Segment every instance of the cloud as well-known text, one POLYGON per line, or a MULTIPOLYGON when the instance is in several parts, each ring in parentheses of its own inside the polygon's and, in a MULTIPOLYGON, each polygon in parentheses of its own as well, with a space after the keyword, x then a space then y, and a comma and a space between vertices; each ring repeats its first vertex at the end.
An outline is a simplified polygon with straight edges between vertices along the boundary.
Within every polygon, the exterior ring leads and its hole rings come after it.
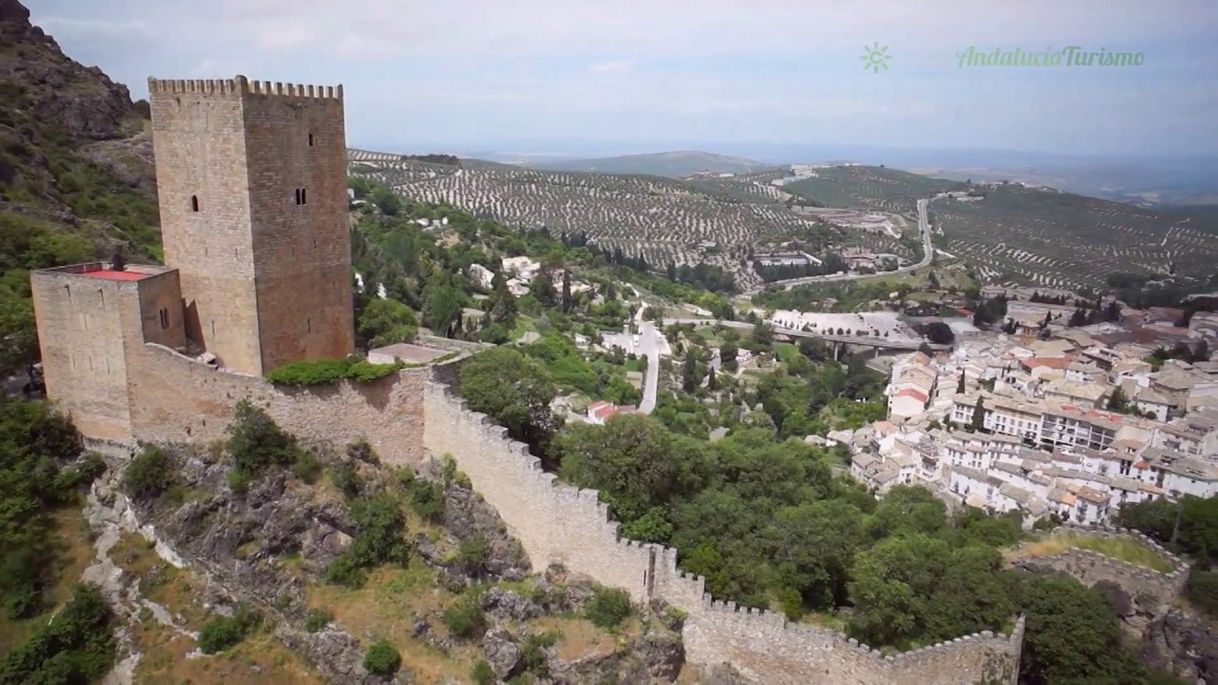
POLYGON ((626 60, 616 60, 591 64, 588 68, 588 71, 595 74, 620 74, 633 71, 634 67, 634 63, 626 60))
POLYGON ((557 131, 597 138, 750 137, 926 146, 985 143, 989 147, 1067 144, 1078 148, 1129 147, 1169 138, 1182 148, 1218 149, 1218 131, 1208 122, 1218 78, 1211 66, 1217 61, 1218 5, 1210 0, 1162 0, 1152 4, 1101 0, 1032 0, 999 4, 960 0, 914 3, 903 0, 774 0, 760 5, 728 0, 453 0, 443 3, 414 0, 124 0, 31 0, 31 13, 73 57, 100 66, 141 97, 145 76, 232 76, 309 83, 345 83, 350 138, 382 140, 404 136, 493 140, 509 135, 543 138, 557 131), (1148 63, 1139 73, 960 70, 955 53, 968 47, 1041 49, 1077 45, 1146 51, 1148 63), (873 75, 859 64, 864 47, 878 41, 894 55, 888 70, 873 75), (1129 97, 1153 85, 1157 97, 1131 107, 1129 97))

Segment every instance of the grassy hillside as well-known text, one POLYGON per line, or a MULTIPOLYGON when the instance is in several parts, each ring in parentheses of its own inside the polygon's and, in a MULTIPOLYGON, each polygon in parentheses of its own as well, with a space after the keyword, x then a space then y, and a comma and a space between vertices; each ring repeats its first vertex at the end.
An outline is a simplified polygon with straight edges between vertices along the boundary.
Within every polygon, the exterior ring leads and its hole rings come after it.
POLYGON ((1103 286, 1108 276, 1115 273, 1174 275, 1174 280, 1188 289, 1206 288, 1216 273, 1214 265, 1218 260, 1218 236, 1203 230, 1203 221, 1141 207, 1067 193, 1010 184, 981 187, 986 197, 976 202, 937 200, 931 204, 932 221, 944 235, 946 251, 975 265, 979 273, 991 280, 1031 282, 1038 285, 1084 289, 1103 286))
POLYGON ((783 189, 804 199, 828 207, 865 208, 904 213, 912 211, 916 199, 929 197, 938 192, 959 189, 964 185, 958 182, 932 178, 885 167, 859 166, 837 166, 814 170, 814 177, 789 183, 783 189))
POLYGON ((132 104, 126 88, 64 56, 54 40, 29 23, 27 10, 14 0, 0 0, 0 375, 20 369, 36 357, 37 346, 29 297, 28 271, 112 254, 119 247, 130 257, 147 260, 159 258, 159 231, 145 129, 145 109, 132 104))
POLYGON ((917 201, 945 191, 971 190, 983 198, 973 201, 940 198, 930 204, 931 221, 937 233, 936 245, 975 267, 986 281, 1016 282, 1079 290, 1102 288, 1110 274, 1129 273, 1145 276, 1170 276, 1173 284, 1188 291, 1212 287, 1216 273, 1213 265, 1218 258, 1218 214, 1200 209, 1163 211, 1016 183, 968 183, 932 178, 881 167, 845 166, 814 170, 815 176, 787 184, 783 189, 808 201, 831 207, 856 207, 908 213, 917 201))

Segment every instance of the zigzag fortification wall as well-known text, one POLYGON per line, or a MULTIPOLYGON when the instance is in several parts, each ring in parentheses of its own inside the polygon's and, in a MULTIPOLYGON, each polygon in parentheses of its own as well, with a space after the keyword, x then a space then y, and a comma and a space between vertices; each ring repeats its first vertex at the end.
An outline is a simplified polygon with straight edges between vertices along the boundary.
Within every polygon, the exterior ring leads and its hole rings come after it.
POLYGON ((705 580, 677 570, 675 549, 623 539, 595 490, 580 490, 556 481, 522 443, 512 441, 484 415, 470 411, 441 384, 429 382, 425 384, 423 445, 434 455, 451 454, 476 489, 500 514, 511 532, 520 540, 536 568, 558 562, 603 584, 627 591, 637 603, 659 598, 688 614, 683 633, 687 659, 698 666, 729 662, 751 681, 778 684, 839 683, 1016 683, 1023 634, 1022 618, 1009 636, 984 632, 899 655, 885 656, 834 631, 788 622, 781 615, 712 600, 705 592, 705 580))
POLYGON ((1140 611, 1153 616, 1161 616, 1165 614, 1176 597, 1183 592, 1189 576, 1189 565, 1177 556, 1164 548, 1154 540, 1135 530, 1119 528, 1099 528, 1065 525, 1060 530, 1096 537, 1132 539, 1155 551, 1174 567, 1167 573, 1108 557, 1096 551, 1071 547, 1056 554, 1017 560, 1014 565, 1033 571, 1054 571, 1069 574, 1088 587, 1103 581, 1111 582, 1127 593, 1140 611))

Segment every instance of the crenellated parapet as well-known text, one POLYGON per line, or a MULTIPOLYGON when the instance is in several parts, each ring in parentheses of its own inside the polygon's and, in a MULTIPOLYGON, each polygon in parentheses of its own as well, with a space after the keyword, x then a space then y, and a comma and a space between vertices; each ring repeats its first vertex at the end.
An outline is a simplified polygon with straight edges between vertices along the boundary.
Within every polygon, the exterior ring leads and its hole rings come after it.
POLYGON ((1173 600, 1183 592, 1189 576, 1190 565, 1178 556, 1162 547, 1158 542, 1136 530, 1104 525, 1088 526, 1067 523, 1057 530, 1077 535, 1101 538, 1121 538, 1135 541, 1160 555, 1173 569, 1164 572, 1111 557, 1097 551, 1075 547, 1069 547, 1055 554, 1025 558, 1015 561, 1014 565, 1031 571, 1055 571, 1068 574, 1090 587, 1104 580, 1117 585, 1130 597, 1138 611, 1155 616, 1162 615, 1171 605, 1173 600))
POLYGON ((343 85, 329 86, 250 80, 240 75, 230 79, 160 79, 149 77, 148 82, 149 94, 258 95, 303 98, 330 99, 343 100, 343 85))
POLYGON ((606 585, 626 590, 637 603, 659 598, 687 614, 683 634, 688 661, 704 666, 727 661, 752 681, 771 683, 935 683, 1015 682, 1023 636, 1023 618, 1019 618, 1009 636, 985 631, 903 653, 885 653, 831 629, 788 621, 783 614, 715 599, 706 590, 706 578, 679 570, 675 548, 625 539, 596 490, 582 489, 558 481, 524 445, 507 437, 507 431, 485 415, 471 410, 443 384, 432 382, 425 385, 424 445, 432 455, 451 454, 478 492, 497 509, 510 532, 520 540, 533 564, 543 567, 555 562, 606 585))

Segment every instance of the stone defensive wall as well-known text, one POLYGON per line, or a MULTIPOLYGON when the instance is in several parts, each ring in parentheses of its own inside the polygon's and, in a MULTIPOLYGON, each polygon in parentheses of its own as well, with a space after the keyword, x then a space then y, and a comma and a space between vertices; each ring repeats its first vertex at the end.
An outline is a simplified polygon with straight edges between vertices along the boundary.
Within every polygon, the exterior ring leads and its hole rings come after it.
POLYGON ((195 79, 189 80, 148 78, 149 93, 180 94, 233 94, 274 95, 294 97, 325 98, 342 100, 343 96, 343 86, 320 86, 264 81, 251 81, 242 75, 231 79, 195 79))
POLYGON ((1016 683, 1024 626, 1021 617, 1009 635, 982 632, 909 652, 887 656, 838 632, 810 625, 789 623, 783 615, 711 599, 703 578, 679 571, 675 549, 624 539, 595 490, 583 490, 558 482, 522 444, 506 437, 506 431, 482 414, 471 411, 441 383, 425 382, 423 446, 433 455, 451 454, 476 489, 498 511, 511 533, 519 539, 537 569, 555 562, 608 586, 626 590, 637 603, 659 598, 687 613, 683 634, 687 659, 698 666, 729 663, 751 681, 770 684, 847 683, 879 684, 968 683, 1016 683))
POLYGON ((1067 524, 1056 529, 1063 532, 1094 537, 1132 539, 1161 555, 1174 569, 1166 573, 1113 558, 1092 550, 1070 547, 1056 554, 1025 558, 1015 562, 1015 566, 1034 571, 1054 571, 1068 574, 1089 587, 1104 580, 1114 583, 1130 596, 1140 610, 1155 616, 1164 615, 1174 599, 1183 592, 1189 576, 1189 564, 1164 548, 1154 540, 1136 530, 1104 526, 1095 527, 1067 524))
POLYGON ((212 367, 154 343, 145 343, 128 371, 132 429, 136 442, 204 444, 224 438, 236 404, 244 398, 264 409, 283 429, 306 440, 344 444, 364 437, 387 463, 418 464, 423 460, 424 385, 436 375, 443 375, 445 363, 432 367, 407 368, 384 378, 366 383, 344 381, 330 385, 297 388, 273 384, 262 378, 212 367))

